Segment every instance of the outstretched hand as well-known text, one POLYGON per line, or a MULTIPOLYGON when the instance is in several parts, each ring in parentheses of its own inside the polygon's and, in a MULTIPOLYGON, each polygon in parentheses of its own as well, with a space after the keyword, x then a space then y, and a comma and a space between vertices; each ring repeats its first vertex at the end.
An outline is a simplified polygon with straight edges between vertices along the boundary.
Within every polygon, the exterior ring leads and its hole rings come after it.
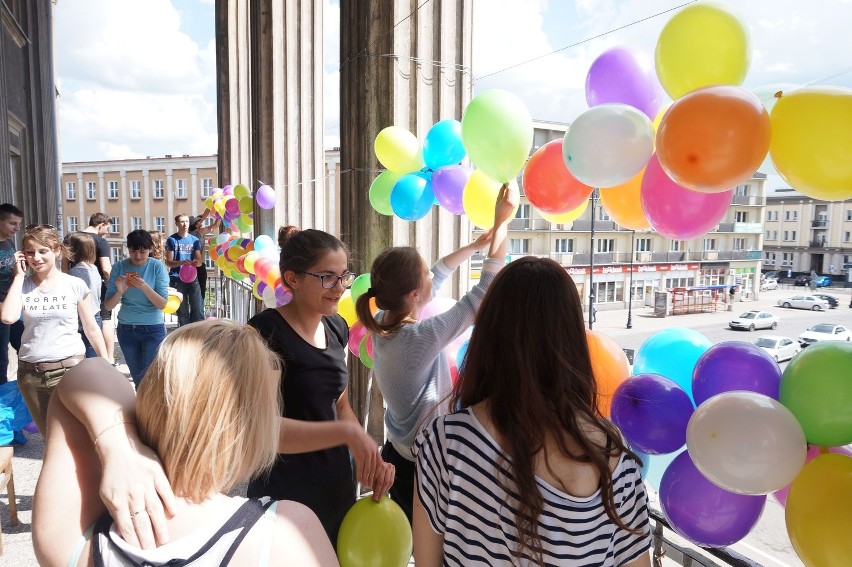
POLYGON ((469 246, 469 248, 475 251, 479 251, 487 249, 491 242, 493 237, 493 228, 487 230, 478 236, 469 246))
POLYGON ((516 210, 518 206, 520 197, 517 185, 511 184, 504 184, 500 189, 495 206, 495 219, 494 226, 497 227, 503 225, 513 218, 516 210))

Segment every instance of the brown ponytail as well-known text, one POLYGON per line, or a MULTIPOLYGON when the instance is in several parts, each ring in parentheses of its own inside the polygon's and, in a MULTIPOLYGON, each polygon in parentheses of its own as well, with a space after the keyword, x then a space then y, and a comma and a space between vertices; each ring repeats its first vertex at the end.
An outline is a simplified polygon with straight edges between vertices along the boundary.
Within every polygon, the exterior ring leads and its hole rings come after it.
POLYGON ((382 337, 394 334, 406 324, 414 322, 410 315, 413 307, 407 297, 410 292, 418 288, 421 284, 423 259, 414 247, 395 247, 386 249, 374 260, 371 270, 371 288, 359 297, 356 303, 356 312, 360 321, 369 332, 382 337), (377 307, 387 312, 384 316, 384 322, 380 323, 372 315, 369 304, 372 297, 375 297, 377 307))

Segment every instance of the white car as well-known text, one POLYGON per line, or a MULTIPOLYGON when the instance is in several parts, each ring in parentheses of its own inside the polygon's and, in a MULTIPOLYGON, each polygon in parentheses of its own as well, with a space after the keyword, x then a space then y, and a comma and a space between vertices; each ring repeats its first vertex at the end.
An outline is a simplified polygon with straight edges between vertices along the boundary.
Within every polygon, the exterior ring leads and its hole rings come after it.
POLYGON ((779 299, 776 304, 785 308, 792 308, 807 309, 815 311, 827 310, 829 306, 827 301, 821 299, 810 295, 796 295, 790 297, 779 299))
POLYGON ((763 291, 774 290, 778 288, 778 281, 775 279, 767 279, 762 282, 760 288, 763 291))
POLYGON ((805 347, 816 342, 825 341, 852 341, 852 331, 843 326, 825 323, 816 325, 799 335, 798 340, 802 347, 805 347))
POLYGON ((768 335, 755 339, 754 344, 763 349, 778 362, 790 359, 796 355, 801 349, 798 343, 787 337, 772 335, 768 335))
POLYGON ((750 310, 740 315, 736 318, 730 321, 729 325, 731 329, 743 329, 751 331, 758 329, 775 329, 779 321, 778 317, 768 312, 755 310, 750 310))

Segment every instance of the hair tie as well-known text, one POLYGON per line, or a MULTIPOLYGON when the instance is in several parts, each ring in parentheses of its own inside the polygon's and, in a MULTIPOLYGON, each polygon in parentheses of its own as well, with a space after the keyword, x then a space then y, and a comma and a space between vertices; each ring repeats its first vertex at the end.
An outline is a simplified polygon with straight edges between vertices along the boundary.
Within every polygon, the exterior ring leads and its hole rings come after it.
POLYGON ((372 287, 370 287, 366 292, 367 295, 373 297, 371 296, 375 296, 375 293, 372 287))

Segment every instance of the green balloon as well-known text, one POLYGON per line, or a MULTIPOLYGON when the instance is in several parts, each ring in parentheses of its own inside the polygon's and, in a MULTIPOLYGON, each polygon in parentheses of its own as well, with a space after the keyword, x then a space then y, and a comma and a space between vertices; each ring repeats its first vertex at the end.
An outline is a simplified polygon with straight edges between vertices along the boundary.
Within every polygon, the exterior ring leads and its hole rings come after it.
POLYGON ((367 345, 367 341, 370 335, 366 335, 361 341, 359 345, 359 357, 362 363, 366 367, 371 370, 374 366, 373 359, 369 352, 367 345))
POLYGON ((371 284, 369 273, 364 273, 355 278, 351 286, 350 291, 353 302, 357 302, 358 298, 362 295, 367 292, 371 284))
POLYGON ((337 543, 337 554, 341 567, 403 567, 407 565, 412 553, 412 531, 406 516, 401 507, 386 496, 376 503, 371 497, 365 497, 357 501, 345 515, 338 534, 337 543))
POLYGON ((379 213, 386 216, 393 216, 394 212, 391 206, 390 197, 392 191, 395 184, 402 176, 391 171, 384 171, 376 177, 369 190, 369 198, 371 206, 379 213))
POLYGON ((524 103, 515 95, 507 91, 497 89, 487 91, 475 97, 468 105, 464 112, 462 120, 462 141, 472 162, 489 177, 502 183, 507 183, 516 178, 529 156, 533 140, 533 126, 530 114, 524 103))
POLYGON ((233 187, 233 193, 234 197, 240 200, 250 195, 251 191, 245 184, 239 184, 233 187))
POLYGON ((789 363, 782 376, 779 399, 794 415, 802 427, 808 444, 824 446, 840 446, 852 443, 852 345, 848 342, 825 341, 811 345, 801 352, 789 363))

